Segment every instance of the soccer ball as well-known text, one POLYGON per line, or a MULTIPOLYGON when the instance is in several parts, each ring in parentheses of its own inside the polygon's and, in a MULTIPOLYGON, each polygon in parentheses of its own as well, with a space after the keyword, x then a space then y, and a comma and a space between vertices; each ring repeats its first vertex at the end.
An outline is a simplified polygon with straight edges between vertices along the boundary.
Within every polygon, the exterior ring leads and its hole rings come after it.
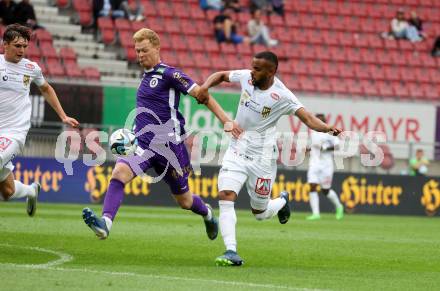
POLYGON ((125 128, 119 129, 112 133, 109 144, 110 145, 110 149, 113 154, 117 156, 129 156, 134 154, 137 148, 137 140, 135 134, 131 131, 125 128))

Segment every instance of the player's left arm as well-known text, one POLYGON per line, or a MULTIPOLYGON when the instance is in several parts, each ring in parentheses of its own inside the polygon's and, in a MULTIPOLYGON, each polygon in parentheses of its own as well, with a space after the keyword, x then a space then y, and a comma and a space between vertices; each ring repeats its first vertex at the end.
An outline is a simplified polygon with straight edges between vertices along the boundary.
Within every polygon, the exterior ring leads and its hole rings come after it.
POLYGON ((301 108, 295 111, 295 115, 305 124, 310 128, 316 131, 323 132, 331 134, 335 136, 339 135, 341 132, 341 130, 333 126, 331 126, 323 122, 305 109, 306 108, 302 107, 301 108))
POLYGON ((63 123, 67 124, 73 127, 77 127, 79 126, 79 122, 75 119, 66 115, 60 103, 55 91, 51 85, 47 82, 46 81, 43 85, 39 86, 39 89, 41 93, 49 104, 55 111, 63 123))

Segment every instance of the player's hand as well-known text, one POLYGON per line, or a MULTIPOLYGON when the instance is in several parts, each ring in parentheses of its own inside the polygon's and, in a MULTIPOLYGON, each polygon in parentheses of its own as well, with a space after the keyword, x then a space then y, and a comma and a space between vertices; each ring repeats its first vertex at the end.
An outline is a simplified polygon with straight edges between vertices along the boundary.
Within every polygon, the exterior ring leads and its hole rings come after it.
POLYGON ((326 133, 333 135, 333 136, 337 136, 343 131, 333 126, 330 126, 330 128, 328 132, 326 133))
POLYGON ((237 139, 238 139, 243 132, 243 129, 239 126, 237 122, 233 121, 229 121, 224 124, 224 131, 227 133, 231 133, 234 138, 237 139))
POLYGON ((62 119, 62 122, 75 128, 79 126, 79 122, 75 119, 67 116, 66 117, 62 119))
POLYGON ((208 90, 208 88, 201 86, 198 91, 195 97, 198 103, 198 104, 202 104, 206 105, 208 103, 210 96, 208 90))

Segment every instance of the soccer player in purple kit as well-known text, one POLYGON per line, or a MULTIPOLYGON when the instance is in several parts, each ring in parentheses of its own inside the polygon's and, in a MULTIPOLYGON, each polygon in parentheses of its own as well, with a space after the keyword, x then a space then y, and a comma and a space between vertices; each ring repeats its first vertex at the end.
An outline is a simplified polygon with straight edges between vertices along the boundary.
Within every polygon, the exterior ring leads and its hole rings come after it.
POLYGON ((241 130, 226 114, 216 101, 207 94, 200 94, 200 87, 190 78, 182 72, 161 62, 160 57, 160 40, 158 35, 150 29, 142 28, 133 35, 137 57, 140 64, 145 71, 137 92, 135 131, 138 141, 138 147, 148 153, 147 157, 143 154, 117 160, 105 197, 101 218, 89 208, 83 208, 83 220, 100 239, 107 239, 114 219, 123 199, 125 184, 140 174, 139 170, 143 172, 153 167, 158 174, 163 174, 163 179, 169 186, 174 198, 181 208, 190 210, 203 217, 208 237, 212 240, 216 238, 218 233, 218 223, 210 206, 204 203, 200 197, 191 193, 188 186, 188 177, 192 169, 188 153, 182 139, 185 133, 184 127, 185 121, 178 109, 181 93, 193 96, 201 103, 205 104, 221 121, 232 135, 237 138, 241 134, 241 130), (163 155, 165 148, 171 157, 163 155))

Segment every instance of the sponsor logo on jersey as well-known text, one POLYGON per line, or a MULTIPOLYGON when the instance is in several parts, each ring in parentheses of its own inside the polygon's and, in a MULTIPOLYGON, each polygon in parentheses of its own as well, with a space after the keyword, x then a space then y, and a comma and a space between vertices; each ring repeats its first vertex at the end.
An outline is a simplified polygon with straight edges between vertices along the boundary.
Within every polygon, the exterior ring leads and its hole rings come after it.
POLYGON ((30 76, 26 75, 24 75, 23 78, 23 85, 27 87, 29 85, 30 81, 30 76))
POLYGON ((188 87, 189 85, 188 83, 183 77, 180 73, 181 72, 174 72, 173 75, 174 78, 180 82, 183 86, 188 87))
POLYGON ((247 91, 243 91, 243 92, 240 99, 240 105, 245 105, 251 98, 247 91))
POLYGON ((280 97, 277 93, 271 93, 270 95, 272 99, 275 99, 273 100, 277 101, 281 98, 280 97))
POLYGON ((151 88, 155 88, 158 84, 158 79, 156 78, 152 78, 150 81, 149 85, 151 88))
POLYGON ((3 81, 8 81, 8 76, 6 75, 5 74, 2 78, 3 81))
POLYGON ((157 69, 156 72, 160 74, 163 74, 164 73, 166 68, 165 67, 161 67, 157 69))
POLYGON ((265 117, 269 116, 270 112, 271 112, 271 108, 269 107, 264 106, 261 113, 263 118, 267 118, 265 117))
POLYGON ((271 179, 262 178, 258 178, 256 182, 255 192, 260 195, 268 195, 270 194, 271 184, 271 179))
POLYGON ((7 149, 12 143, 13 142, 9 139, 5 137, 0 137, 0 151, 3 151, 7 149))
POLYGON ((30 70, 34 70, 35 68, 36 67, 32 64, 30 63, 26 63, 28 64, 25 64, 25 67, 30 70))

